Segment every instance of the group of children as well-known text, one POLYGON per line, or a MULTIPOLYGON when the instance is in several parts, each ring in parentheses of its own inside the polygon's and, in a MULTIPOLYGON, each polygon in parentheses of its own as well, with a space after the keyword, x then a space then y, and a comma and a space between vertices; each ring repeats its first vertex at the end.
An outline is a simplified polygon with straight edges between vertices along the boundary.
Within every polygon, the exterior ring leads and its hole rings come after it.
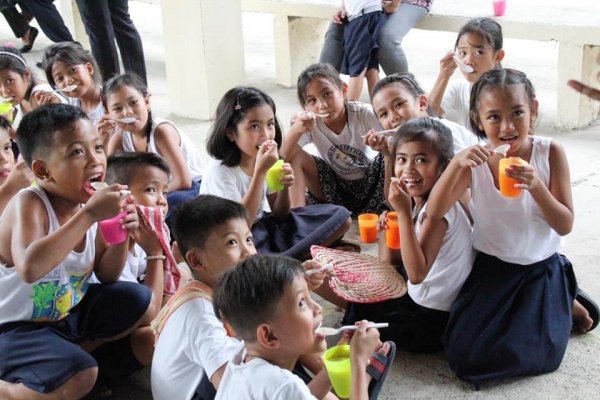
POLYGON ((328 292, 326 272, 304 273, 321 265, 309 259, 311 245, 340 246, 354 216, 367 212, 381 213, 380 228, 386 228, 388 211, 397 212, 401 243, 400 251, 381 246, 379 256, 397 267, 408 280, 408 295, 376 304, 346 303, 329 292, 326 297, 345 308, 344 321, 358 324, 356 332, 341 339, 351 344, 352 399, 376 398, 394 358, 396 345, 419 353, 446 350, 450 365, 459 378, 478 384, 485 380, 553 371, 560 365, 571 330, 588 331, 598 324, 597 308, 578 290, 572 266, 559 251, 560 237, 572 230, 573 210, 567 159, 559 143, 532 133, 538 109, 534 88, 523 72, 503 68, 502 31, 496 22, 487 18, 472 20, 460 31, 454 51, 442 58, 440 76, 429 98, 411 73, 389 75, 371 86, 371 105, 348 100, 348 87, 329 64, 310 65, 298 78, 299 111, 284 137, 272 98, 257 88, 236 86, 220 100, 206 145, 213 160, 205 167, 190 139, 171 122, 152 116, 149 90, 139 77, 129 74, 113 77, 102 85, 93 58, 77 43, 58 43, 47 49, 42 63, 50 86, 37 80, 15 48, 0 48, 0 95, 15 108, 0 120, 0 208, 0 386, 0 398, 80 398, 89 393, 99 376, 118 377, 152 364, 151 389, 155 399, 335 398, 320 358, 325 348, 325 337, 316 332, 324 317, 309 291, 328 292), (508 143, 508 155, 529 162, 502 170, 524 191, 517 199, 503 197, 498 190, 500 156, 492 149, 508 143), (98 222, 119 215, 128 239, 110 246, 98 231, 98 222), (267 171, 281 158, 280 191, 266 186, 267 171), (455 57, 468 68, 461 70, 467 81, 448 88, 448 79, 456 67, 455 57), (367 320, 389 322, 390 326, 380 332, 368 326, 367 320), (317 156, 303 149, 314 143, 317 156))

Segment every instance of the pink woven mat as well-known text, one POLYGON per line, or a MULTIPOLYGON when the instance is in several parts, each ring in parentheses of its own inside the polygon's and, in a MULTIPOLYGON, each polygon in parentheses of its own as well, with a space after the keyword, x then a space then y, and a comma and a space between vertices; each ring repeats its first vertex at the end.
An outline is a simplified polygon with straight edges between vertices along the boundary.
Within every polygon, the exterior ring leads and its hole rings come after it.
POLYGON ((347 301, 358 303, 373 303, 401 297, 407 292, 406 280, 397 272, 393 266, 369 254, 350 252, 313 245, 310 250, 313 258, 322 264, 332 263, 335 274, 329 280, 329 285, 335 294, 347 301))

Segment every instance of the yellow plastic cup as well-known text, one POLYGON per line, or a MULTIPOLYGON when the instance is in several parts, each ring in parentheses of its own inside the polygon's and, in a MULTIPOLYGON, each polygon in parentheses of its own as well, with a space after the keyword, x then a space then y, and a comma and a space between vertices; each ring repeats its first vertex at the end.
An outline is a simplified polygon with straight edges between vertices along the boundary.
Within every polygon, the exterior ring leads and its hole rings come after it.
POLYGON ((351 374, 350 351, 350 345, 340 345, 329 348, 324 354, 323 357, 324 364, 331 383, 338 397, 343 398, 349 398, 351 391, 351 374))
POLYGON ((11 124, 13 121, 13 109, 14 107, 12 103, 8 102, 4 103, 0 103, 0 115, 5 116, 11 124))
POLYGON ((284 172, 281 171, 285 160, 279 159, 271 166, 267 172, 266 177, 267 185, 269 192, 273 192, 280 191, 284 189, 284 185, 280 183, 280 178, 284 176, 284 172))

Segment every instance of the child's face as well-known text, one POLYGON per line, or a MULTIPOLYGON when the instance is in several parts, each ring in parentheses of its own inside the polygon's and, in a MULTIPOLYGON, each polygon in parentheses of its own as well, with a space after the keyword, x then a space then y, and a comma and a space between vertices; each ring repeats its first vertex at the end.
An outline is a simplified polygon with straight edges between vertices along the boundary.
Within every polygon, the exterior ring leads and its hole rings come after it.
POLYGON ((23 77, 17 72, 7 69, 2 69, 0 72, 0 96, 7 101, 11 102, 14 105, 18 105, 24 98, 27 92, 30 82, 29 83, 30 74, 28 70, 26 70, 23 77))
POLYGON ((57 134, 47 160, 33 160, 32 169, 39 184, 64 198, 77 203, 85 203, 90 198, 94 191, 90 183, 96 181, 103 181, 106 167, 106 159, 102 141, 91 121, 85 119, 81 119, 74 124, 75 130, 66 129, 57 134))
POLYGON ((268 324, 277 338, 280 346, 278 351, 291 357, 300 355, 320 353, 325 350, 327 345, 324 337, 316 334, 315 330, 319 327, 323 319, 321 308, 311 297, 304 276, 297 275, 291 285, 287 286, 277 307, 274 318, 268 324))
POLYGON ((93 78, 94 69, 91 63, 80 64, 74 65, 65 63, 61 61, 57 61, 52 64, 51 73, 53 79, 56 85, 59 89, 63 89, 68 86, 75 85, 78 87, 74 90, 69 92, 62 92, 65 96, 77 98, 82 96, 87 92, 96 86, 96 84, 93 78))
POLYGON ((272 107, 267 104, 262 105, 250 108, 245 112, 244 117, 238 124, 236 128, 236 132, 228 132, 229 139, 234 140, 242 155, 251 158, 255 158, 262 143, 268 140, 274 140, 276 135, 275 118, 272 107))
POLYGON ((344 100, 346 89, 345 84, 342 89, 338 87, 333 83, 326 79, 321 77, 317 77, 310 82, 307 86, 305 94, 305 103, 309 111, 319 114, 330 114, 325 120, 335 120, 340 117, 344 117, 345 109, 345 100, 344 100))
POLYGON ((3 185, 15 164, 14 153, 13 153, 9 135, 7 130, 0 128, 0 185, 3 185))
POLYGON ((409 195, 416 200, 427 196, 440 176, 441 170, 441 164, 439 158, 426 143, 418 141, 411 141, 405 143, 399 144, 396 151, 395 166, 394 168, 395 176, 403 181, 407 189, 409 195))
POLYGON ((123 85, 107 95, 106 103, 108 113, 115 118, 135 118, 136 122, 132 124, 125 124, 119 123, 124 130, 132 132, 140 132, 144 130, 148 122, 148 118, 150 107, 150 95, 145 96, 138 90, 132 86, 123 85))
POLYGON ((135 177, 132 182, 128 184, 128 188, 131 192, 137 204, 149 207, 160 207, 165 217, 168 210, 167 198, 169 178, 167 174, 158 167, 147 165, 143 165, 136 168, 135 177))
POLYGON ((523 84, 514 84, 504 88, 496 87, 484 88, 479 96, 478 113, 478 126, 485 134, 494 147, 504 144, 511 144, 509 154, 513 155, 517 153, 522 144, 526 142, 528 135, 532 133, 533 125, 537 112, 538 104, 536 99, 531 104, 523 84))
POLYGON ((200 268, 203 272, 203 280, 211 286, 220 274, 234 265, 252 255, 256 254, 251 231, 245 219, 240 218, 236 218, 227 221, 217 227, 212 231, 203 247, 204 248, 194 248, 187 251, 195 253, 195 259, 188 258, 188 264, 195 269, 200 268))
POLYGON ((400 83, 393 83, 380 90, 372 99, 372 106, 376 115, 384 129, 396 129, 409 120, 427 115, 428 100, 426 96, 421 95, 416 98, 400 83))
POLYGON ((501 62, 504 56, 504 51, 500 50, 496 52, 493 48, 491 44, 487 43, 481 36, 475 33, 468 32, 464 34, 459 38, 456 53, 459 58, 466 64, 473 68, 473 72, 467 73, 461 70, 464 77, 471 83, 476 82, 482 74, 494 68, 497 64, 501 62))

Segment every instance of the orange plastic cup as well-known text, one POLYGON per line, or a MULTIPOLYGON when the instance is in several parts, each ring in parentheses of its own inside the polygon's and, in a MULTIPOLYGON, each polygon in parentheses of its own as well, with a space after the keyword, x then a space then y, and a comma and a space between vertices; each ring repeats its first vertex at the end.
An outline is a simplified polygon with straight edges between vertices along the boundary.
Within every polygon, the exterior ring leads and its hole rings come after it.
POLYGON ((501 194, 507 197, 515 198, 520 196, 522 190, 519 188, 515 188, 514 185, 521 182, 517 180, 506 176, 505 171, 509 166, 514 165, 528 165, 527 161, 524 160, 519 157, 501 158, 499 165, 499 187, 501 194))
POLYGON ((376 214, 362 214, 358 216, 358 222, 361 240, 366 243, 371 243, 377 241, 377 222, 380 217, 376 214))
POLYGON ((389 248, 394 249, 400 249, 400 238, 398 222, 398 217, 397 212, 387 212, 387 218, 386 225, 387 225, 385 234, 386 240, 386 244, 389 248))

